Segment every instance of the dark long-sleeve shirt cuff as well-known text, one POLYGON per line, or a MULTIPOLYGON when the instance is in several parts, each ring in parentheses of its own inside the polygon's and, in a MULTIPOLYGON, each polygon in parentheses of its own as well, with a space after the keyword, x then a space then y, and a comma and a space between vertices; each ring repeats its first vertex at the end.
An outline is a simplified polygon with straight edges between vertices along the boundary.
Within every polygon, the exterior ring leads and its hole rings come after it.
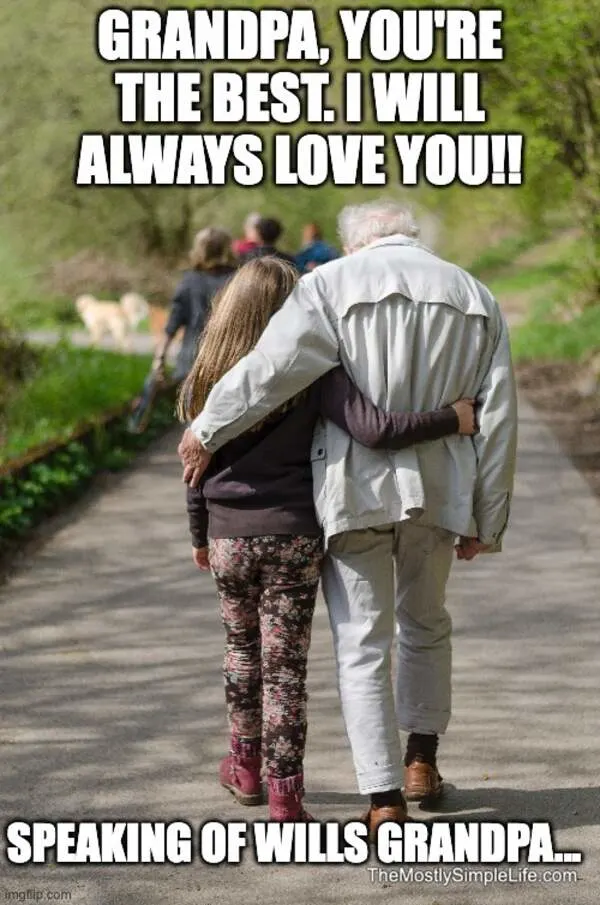
POLYGON ((192 539, 192 544, 196 549, 206 547, 208 543, 208 513, 205 500, 201 488, 194 489, 189 487, 187 489, 187 508, 189 520, 189 526, 192 539))

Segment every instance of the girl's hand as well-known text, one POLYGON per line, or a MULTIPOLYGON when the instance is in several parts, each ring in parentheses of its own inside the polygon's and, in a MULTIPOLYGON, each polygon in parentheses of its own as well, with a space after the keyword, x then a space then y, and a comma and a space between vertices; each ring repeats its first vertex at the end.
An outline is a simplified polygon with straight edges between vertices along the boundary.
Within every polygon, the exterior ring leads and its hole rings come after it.
POLYGON ((475 399, 461 399, 452 405, 459 419, 459 434, 464 435, 475 435, 478 431, 478 427, 476 423, 474 407, 475 403, 475 399))
POLYGON ((208 555, 208 547, 203 547, 201 548, 193 548, 193 560, 196 566, 203 571, 209 571, 210 567, 208 555))

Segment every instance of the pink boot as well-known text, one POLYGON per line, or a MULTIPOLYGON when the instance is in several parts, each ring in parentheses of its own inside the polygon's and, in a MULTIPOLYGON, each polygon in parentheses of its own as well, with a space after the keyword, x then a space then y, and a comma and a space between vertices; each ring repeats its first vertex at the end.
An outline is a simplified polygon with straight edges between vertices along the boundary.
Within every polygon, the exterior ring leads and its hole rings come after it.
POLYGON ((219 775, 221 785, 232 793, 240 804, 250 806, 263 804, 263 795, 261 781, 261 757, 246 757, 236 754, 231 754, 221 761, 219 775))
POLYGON ((274 822, 311 822, 315 820, 303 807, 304 788, 302 774, 284 779, 268 778, 268 794, 270 815, 269 819, 274 822))

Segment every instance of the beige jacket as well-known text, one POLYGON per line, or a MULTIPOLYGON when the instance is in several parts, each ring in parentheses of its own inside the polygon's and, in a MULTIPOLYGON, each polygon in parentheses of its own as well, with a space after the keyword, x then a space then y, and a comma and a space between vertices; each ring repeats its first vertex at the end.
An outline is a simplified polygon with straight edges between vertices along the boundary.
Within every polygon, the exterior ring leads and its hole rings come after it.
POLYGON ((463 270, 443 260, 409 238, 398 235, 378 241, 356 253, 324 265, 303 278, 280 311, 271 320, 258 345, 215 386, 201 415, 192 423, 192 430, 209 451, 215 451, 341 361, 360 389, 376 403, 391 410, 427 411, 469 396, 477 397, 480 433, 473 438, 458 435, 397 452, 372 450, 362 446, 329 421, 318 425, 312 446, 315 504, 326 538, 340 532, 418 517, 457 533, 476 537, 498 550, 508 520, 514 475, 517 413, 515 385, 506 324, 490 291, 463 270))

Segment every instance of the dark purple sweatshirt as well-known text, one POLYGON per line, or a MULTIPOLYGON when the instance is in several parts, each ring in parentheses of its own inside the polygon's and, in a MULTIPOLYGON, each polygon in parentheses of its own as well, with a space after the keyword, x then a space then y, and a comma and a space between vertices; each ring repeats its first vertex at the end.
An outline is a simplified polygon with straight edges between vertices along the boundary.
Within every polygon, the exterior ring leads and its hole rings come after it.
POLYGON ((366 447, 398 450, 422 441, 431 441, 458 432, 458 416, 451 406, 428 413, 389 413, 374 405, 359 391, 342 367, 337 367, 315 382, 288 411, 269 417, 258 429, 248 431, 226 444, 215 453, 199 487, 187 489, 187 503, 193 546, 199 548, 206 546, 208 536, 215 538, 289 534, 317 536, 321 533, 314 510, 311 462, 311 448, 314 429, 319 416, 329 419, 366 447))

